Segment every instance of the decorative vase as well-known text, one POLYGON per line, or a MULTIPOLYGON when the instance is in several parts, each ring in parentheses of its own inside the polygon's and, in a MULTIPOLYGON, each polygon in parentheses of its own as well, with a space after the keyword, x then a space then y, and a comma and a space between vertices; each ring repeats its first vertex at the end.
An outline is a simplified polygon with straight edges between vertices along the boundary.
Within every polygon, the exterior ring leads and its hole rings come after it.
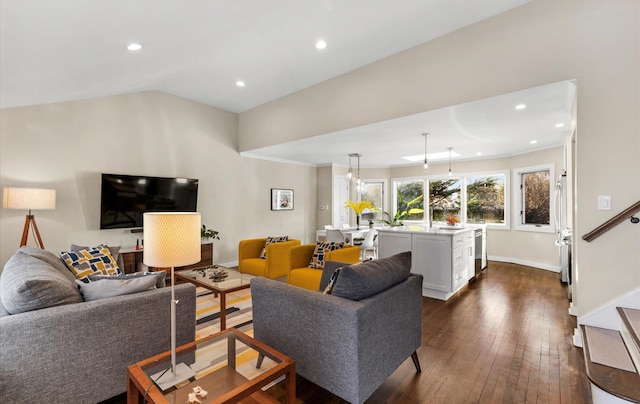
POLYGON ((359 229, 360 225, 360 216, 358 215, 356 215, 356 228, 359 229))

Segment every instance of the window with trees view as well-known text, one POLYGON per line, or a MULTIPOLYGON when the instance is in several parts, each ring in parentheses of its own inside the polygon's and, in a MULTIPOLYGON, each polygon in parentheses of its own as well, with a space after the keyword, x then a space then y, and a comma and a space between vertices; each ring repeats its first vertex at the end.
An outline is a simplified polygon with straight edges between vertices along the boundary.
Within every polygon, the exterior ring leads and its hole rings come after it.
POLYGON ((385 184, 383 180, 366 180, 362 182, 362 189, 361 200, 366 201, 370 201, 377 210, 373 210, 367 209, 362 213, 361 217, 363 221, 376 220, 382 220, 382 211, 384 211, 384 192, 385 184))
POLYGON ((466 177, 466 206, 467 222, 476 224, 479 223, 505 224, 505 180, 506 176, 503 174, 487 175, 466 177))
POLYGON ((442 180, 429 180, 429 206, 431 210, 431 218, 433 222, 446 222, 447 217, 452 216, 462 222, 461 211, 461 178, 449 178, 442 180))
POLYGON ((401 216, 401 221, 424 221, 426 218, 424 212, 424 204, 425 180, 421 179, 414 180, 408 180, 394 181, 395 198, 394 202, 395 212, 391 213, 397 218, 401 216))
POLYGON ((554 231, 551 225, 552 207, 551 201, 553 172, 551 164, 543 166, 532 167, 515 170, 515 177, 518 182, 517 185, 517 202, 518 210, 514 213, 520 216, 516 221, 516 228, 520 230, 547 231, 554 231))
POLYGON ((509 191, 509 186, 510 175, 508 170, 467 174, 461 174, 455 178, 428 176, 415 178, 403 178, 393 179, 393 196, 391 218, 383 216, 383 220, 390 220, 407 211, 402 220, 409 220, 427 222, 431 220, 433 223, 442 224, 447 222, 447 217, 454 216, 460 223, 485 224, 494 228, 510 228, 509 191), (427 187, 426 203, 423 198, 414 200, 424 194, 427 187), (412 210, 420 213, 408 214, 412 210), (425 205, 429 209, 423 211, 425 205))

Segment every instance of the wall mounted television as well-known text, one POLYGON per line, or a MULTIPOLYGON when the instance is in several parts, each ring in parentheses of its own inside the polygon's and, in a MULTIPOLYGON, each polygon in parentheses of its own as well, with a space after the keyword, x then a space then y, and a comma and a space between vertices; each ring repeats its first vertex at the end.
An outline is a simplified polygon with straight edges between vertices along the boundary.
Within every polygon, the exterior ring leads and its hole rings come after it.
POLYGON ((143 212, 176 211, 195 212, 197 207, 198 179, 193 179, 111 174, 103 173, 101 179, 100 229, 139 228, 143 226, 143 212))

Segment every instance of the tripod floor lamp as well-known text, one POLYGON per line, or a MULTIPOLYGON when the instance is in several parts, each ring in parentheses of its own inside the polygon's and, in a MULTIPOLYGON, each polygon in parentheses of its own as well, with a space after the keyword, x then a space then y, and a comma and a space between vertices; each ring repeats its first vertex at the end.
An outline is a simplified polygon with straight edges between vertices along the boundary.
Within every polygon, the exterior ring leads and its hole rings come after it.
POLYGON ((3 199, 2 204, 3 208, 28 210, 26 217, 20 245, 20 247, 27 245, 29 229, 32 227, 37 247, 44 249, 44 247, 32 210, 50 210, 55 208, 56 191, 51 189, 19 188, 3 188, 3 199))

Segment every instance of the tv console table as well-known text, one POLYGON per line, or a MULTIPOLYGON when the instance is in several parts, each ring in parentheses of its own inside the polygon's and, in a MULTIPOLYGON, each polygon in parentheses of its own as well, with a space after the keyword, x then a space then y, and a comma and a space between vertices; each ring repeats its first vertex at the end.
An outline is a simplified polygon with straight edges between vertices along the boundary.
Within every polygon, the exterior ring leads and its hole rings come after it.
MULTIPOLYGON (((132 273, 137 271, 138 267, 143 261, 143 249, 137 250, 133 248, 124 248, 120 250, 120 255, 122 256, 123 268, 124 273, 132 273)), ((176 267, 175 270, 195 269, 213 266, 212 243, 201 243, 201 261, 197 263, 188 266, 176 267)), ((149 271, 158 271, 162 270, 167 271, 171 268, 162 268, 150 267, 149 271)))

